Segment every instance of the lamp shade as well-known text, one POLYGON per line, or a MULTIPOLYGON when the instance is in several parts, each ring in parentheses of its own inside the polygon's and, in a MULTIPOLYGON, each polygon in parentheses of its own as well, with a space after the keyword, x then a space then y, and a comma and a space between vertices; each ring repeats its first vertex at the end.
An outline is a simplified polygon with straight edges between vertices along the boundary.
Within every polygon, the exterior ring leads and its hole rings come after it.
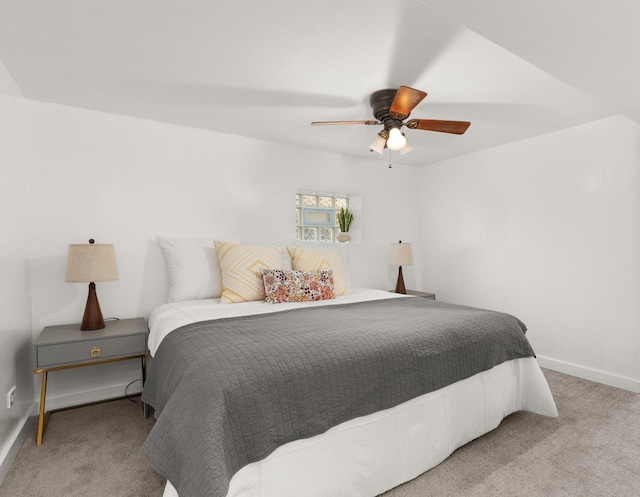
POLYGON ((403 155, 409 152, 413 149, 413 146, 408 143, 410 142, 407 141, 404 147, 399 151, 399 155, 403 155))
POLYGON ((68 250, 67 267, 65 281, 78 283, 101 282, 118 280, 119 278, 115 256, 114 246, 111 244, 70 244, 68 250))
POLYGON ((380 134, 378 134, 369 147, 371 151, 374 151, 382 155, 385 147, 386 145, 386 141, 385 137, 380 134))
POLYGON ((390 248, 389 257, 389 264, 396 266, 402 266, 413 265, 413 260, 411 247, 411 243, 404 243, 400 242, 396 244, 391 244, 390 248))

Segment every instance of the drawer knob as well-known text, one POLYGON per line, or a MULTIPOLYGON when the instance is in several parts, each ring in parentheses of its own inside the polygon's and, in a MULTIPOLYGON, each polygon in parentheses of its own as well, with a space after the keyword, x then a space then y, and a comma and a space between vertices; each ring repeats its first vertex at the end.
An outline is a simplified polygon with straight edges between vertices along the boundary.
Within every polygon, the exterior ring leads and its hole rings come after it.
POLYGON ((90 353, 91 357, 92 358, 96 358, 101 356, 101 349, 96 347, 96 348, 91 349, 90 353))

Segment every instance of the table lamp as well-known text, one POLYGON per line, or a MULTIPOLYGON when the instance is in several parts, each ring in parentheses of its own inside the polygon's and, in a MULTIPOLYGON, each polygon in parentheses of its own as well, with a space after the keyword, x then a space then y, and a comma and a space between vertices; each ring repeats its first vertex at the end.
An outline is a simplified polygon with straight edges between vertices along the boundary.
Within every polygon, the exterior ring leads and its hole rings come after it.
POLYGON ((69 244, 65 282, 89 283, 89 292, 80 330, 95 330, 105 328, 105 324, 98 301, 94 282, 114 281, 119 279, 113 244, 95 244, 94 240, 90 239, 88 244, 69 244))
POLYGON ((413 261, 411 247, 410 243, 403 243, 400 241, 396 244, 391 244, 389 255, 389 264, 399 266, 397 283, 396 284, 395 293, 406 294, 406 290, 402 272, 402 266, 413 265, 413 261))

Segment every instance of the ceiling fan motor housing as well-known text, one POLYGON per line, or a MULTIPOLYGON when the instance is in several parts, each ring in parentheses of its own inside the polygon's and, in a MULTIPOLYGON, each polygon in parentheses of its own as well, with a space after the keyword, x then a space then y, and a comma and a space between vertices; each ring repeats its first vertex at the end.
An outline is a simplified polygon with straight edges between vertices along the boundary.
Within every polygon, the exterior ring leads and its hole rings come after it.
POLYGON ((384 89, 382 90, 378 90, 371 94, 370 100, 370 104, 372 108, 374 117, 384 124, 385 130, 387 130, 393 127, 402 128, 402 121, 398 119, 393 118, 389 112, 398 91, 397 89, 384 89))

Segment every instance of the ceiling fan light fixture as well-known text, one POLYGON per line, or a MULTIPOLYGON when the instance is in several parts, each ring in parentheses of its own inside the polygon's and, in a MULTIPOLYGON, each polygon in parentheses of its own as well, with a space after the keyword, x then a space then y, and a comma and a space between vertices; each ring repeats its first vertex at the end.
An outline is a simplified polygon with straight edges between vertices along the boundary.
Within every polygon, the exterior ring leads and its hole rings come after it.
POLYGON ((405 86, 401 86, 397 89, 391 88, 383 89, 373 92, 370 96, 369 101, 375 120, 325 121, 315 121, 310 124, 314 126, 325 125, 345 125, 349 124, 382 125, 384 128, 369 146, 370 151, 374 151, 382 155, 385 148, 398 152, 401 156, 414 149, 408 143, 402 130, 403 126, 409 129, 463 135, 471 124, 467 121, 460 121, 425 119, 408 119, 415 107, 427 96, 426 92, 405 86))
POLYGON ((389 130, 389 136, 387 140, 387 147, 391 150, 397 151, 403 149, 407 143, 407 141, 403 133, 402 133, 398 127, 394 127, 389 130))
POLYGON ((383 154, 384 149, 386 145, 386 139, 382 134, 378 134, 371 144, 369 146, 370 150, 376 152, 381 155, 383 154))
POLYGON ((403 155, 409 152, 413 149, 413 146, 407 141, 405 146, 399 151, 399 155, 403 155))

